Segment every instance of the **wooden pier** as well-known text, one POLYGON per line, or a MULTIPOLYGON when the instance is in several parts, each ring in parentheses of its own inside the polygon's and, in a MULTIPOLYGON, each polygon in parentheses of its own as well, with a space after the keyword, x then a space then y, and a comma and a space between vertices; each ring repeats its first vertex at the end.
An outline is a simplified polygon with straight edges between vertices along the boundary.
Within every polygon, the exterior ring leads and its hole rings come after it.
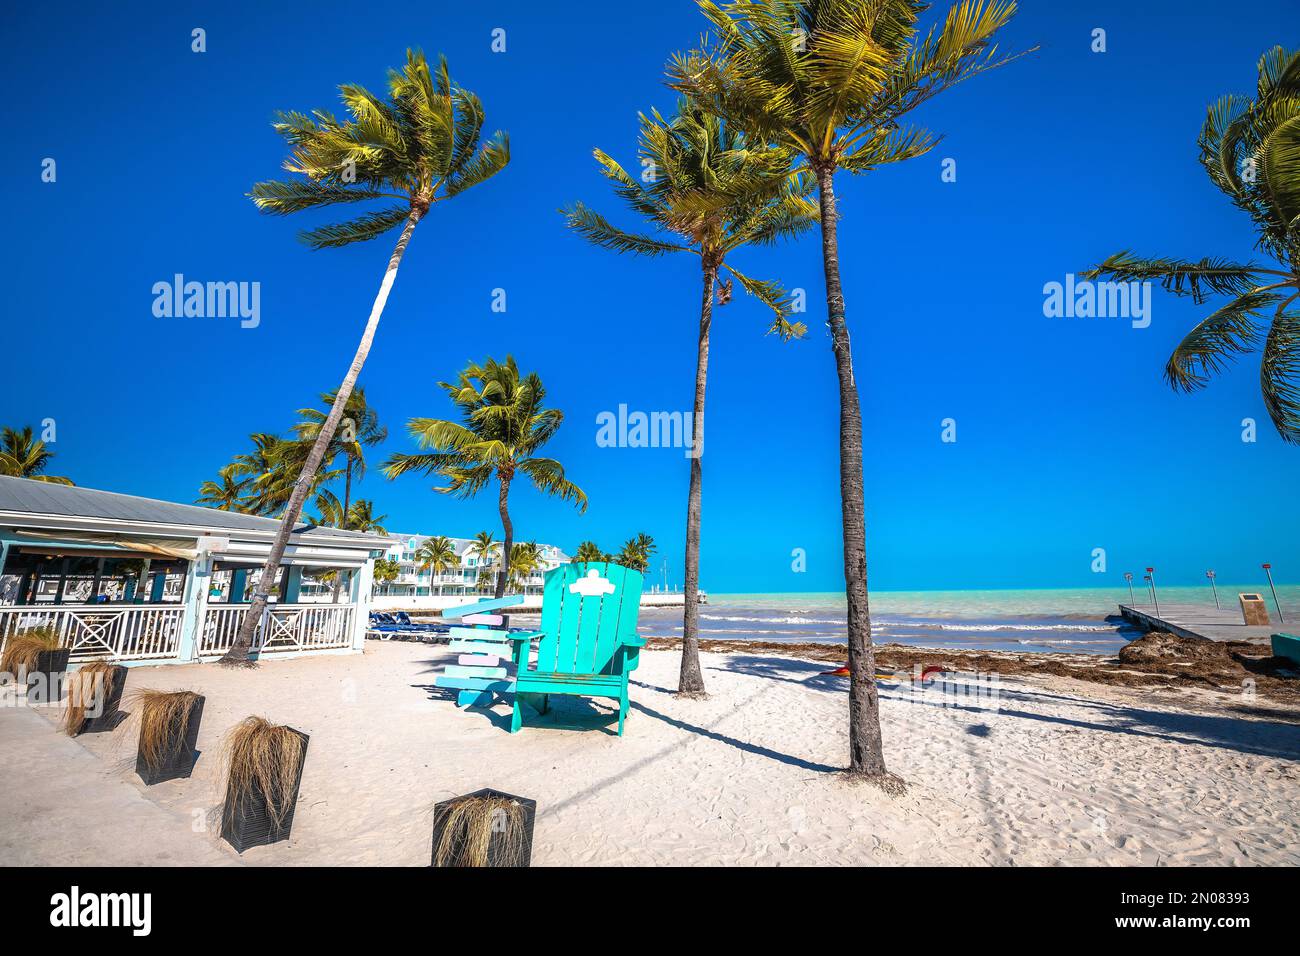
MULTIPOLYGON (((1120 614, 1128 621, 1145 629, 1163 631, 1186 637, 1199 637, 1221 642, 1236 641, 1268 643, 1272 634, 1296 629, 1293 624, 1280 624, 1275 621, 1269 625, 1252 626, 1244 624, 1241 610, 1234 598, 1230 606, 1225 599, 1222 609, 1211 606, 1161 603, 1158 614, 1152 604, 1119 605, 1120 614)), ((1275 619, 1276 611, 1270 606, 1270 613, 1275 619)))

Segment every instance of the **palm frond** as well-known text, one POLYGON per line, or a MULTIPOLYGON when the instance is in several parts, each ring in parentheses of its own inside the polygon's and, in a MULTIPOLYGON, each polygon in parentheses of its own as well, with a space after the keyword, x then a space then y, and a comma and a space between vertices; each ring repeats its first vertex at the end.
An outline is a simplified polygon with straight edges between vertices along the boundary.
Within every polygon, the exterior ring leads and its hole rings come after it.
POLYGON ((1241 295, 1259 284, 1258 275, 1261 268, 1253 264, 1236 264, 1221 258, 1206 258, 1196 261, 1191 261, 1163 258, 1141 258, 1125 250, 1111 256, 1101 263, 1082 274, 1082 278, 1093 280, 1108 278, 1118 281, 1158 281, 1165 290, 1178 295, 1190 295, 1198 305, 1203 303, 1207 293, 1241 295))
POLYGON ((1250 351, 1258 344, 1260 329, 1257 319, 1260 311, 1279 298, 1268 292, 1250 291, 1218 309, 1192 329, 1176 347, 1166 366, 1166 378, 1172 387, 1189 392, 1203 387, 1212 375, 1222 372, 1237 355, 1250 351))
POLYGON ((381 211, 369 213, 347 222, 325 225, 299 233, 299 240, 315 249, 343 246, 375 238, 405 223, 411 214, 411 209, 398 206, 381 211))

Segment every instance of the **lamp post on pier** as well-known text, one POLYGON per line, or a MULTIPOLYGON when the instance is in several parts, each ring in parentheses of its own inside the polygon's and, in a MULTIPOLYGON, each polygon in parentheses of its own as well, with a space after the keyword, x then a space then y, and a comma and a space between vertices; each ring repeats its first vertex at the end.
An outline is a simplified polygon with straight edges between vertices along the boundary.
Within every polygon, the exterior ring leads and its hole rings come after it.
POLYGON ((1278 613, 1279 623, 1285 623, 1281 608, 1277 596, 1275 587, 1271 575, 1271 563, 1264 563, 1262 567, 1266 573, 1275 604, 1278 613))
POLYGON ((1206 576, 1210 581, 1214 595, 1216 610, 1220 610, 1220 603, 1217 594, 1217 588, 1215 582, 1215 571, 1211 569, 1206 571, 1206 576))
POLYGON ((1155 570, 1152 566, 1145 569, 1147 573, 1146 579, 1149 583, 1153 603, 1155 610, 1156 616, 1160 617, 1160 612, 1154 577, 1155 570))
POLYGON ((1134 594, 1132 580, 1133 582, 1133 574, 1130 572, 1125 572, 1123 575, 1128 585, 1130 592, 1130 601, 1131 605, 1136 603, 1134 594))

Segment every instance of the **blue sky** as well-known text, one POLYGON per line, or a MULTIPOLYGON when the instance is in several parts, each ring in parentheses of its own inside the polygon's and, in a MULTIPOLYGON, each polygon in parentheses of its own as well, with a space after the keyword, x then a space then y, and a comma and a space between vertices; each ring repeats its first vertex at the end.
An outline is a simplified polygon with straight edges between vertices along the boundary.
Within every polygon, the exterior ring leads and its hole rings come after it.
MULTIPOLYGON (((405 420, 450 412, 437 385, 469 361, 508 353, 542 376, 567 423, 549 448, 592 499, 586 515, 525 490, 513 496, 517 535, 571 546, 588 537, 611 549, 638 530, 652 533, 680 582, 688 463, 680 450, 596 447, 596 414, 606 410, 689 410, 700 287, 696 262, 619 258, 568 236, 555 209, 580 198, 628 226, 590 156, 595 145, 634 165, 637 111, 674 103, 661 78, 666 56, 693 43, 705 25, 692 4, 430 4, 313 4, 311 17, 262 4, 23 5, 3 11, 0 72, 11 95, 3 189, 6 371, 0 379, 0 420, 11 425, 56 420, 58 470, 86 486, 185 501, 257 432, 287 429, 297 409, 340 380, 381 277, 391 240, 313 253, 293 238, 321 218, 262 218, 243 195, 254 181, 276 176, 284 149, 268 123, 275 109, 337 108, 336 85, 355 81, 377 90, 409 45, 448 54, 455 79, 483 97, 490 127, 510 131, 514 160, 498 178, 439 208, 417 229, 361 381, 392 433, 371 461, 410 447, 405 420), (178 272, 193 280, 261 282, 261 325, 250 330, 229 319, 155 319, 151 287, 178 272), (206 29, 207 53, 190 52, 192 28, 206 29), (57 182, 40 181, 43 158, 57 160, 57 182), (491 52, 492 29, 506 30, 506 53, 491 52), (494 288, 507 290, 507 312, 491 311, 494 288)), ((1195 137, 1212 98, 1254 89, 1256 57, 1271 44, 1295 41, 1300 20, 1293 0, 1263 0, 1239 17, 1212 3, 1028 2, 1003 43, 1040 52, 933 101, 917 118, 947 137, 929 156, 862 178, 839 177, 841 260, 864 412, 871 585, 879 589, 1117 585, 1122 571, 1154 563, 1166 583, 1198 583, 1209 566, 1225 581, 1253 582, 1270 559, 1280 580, 1300 581, 1300 517, 1293 505, 1300 451, 1279 440, 1262 408, 1254 356, 1195 396, 1174 395, 1160 379, 1165 358, 1205 309, 1155 291, 1150 328, 1114 319, 1045 319, 1042 287, 1125 247, 1168 256, 1252 256, 1250 224, 1211 186, 1196 161, 1195 137), (1241 441, 1243 417, 1259 421, 1257 442, 1241 441), (1106 549, 1108 574, 1092 573, 1093 548, 1106 549), (1107 53, 1091 53, 1091 31, 1107 30, 1107 53), (957 420, 957 442, 940 441, 942 419, 957 420), (956 159, 957 182, 941 181, 942 159, 956 159)), ((807 290, 809 337, 789 345, 766 336, 763 308, 741 293, 715 316, 705 454, 703 586, 714 591, 833 590, 841 586, 835 380, 826 330, 819 244, 814 234, 797 243, 734 257, 745 271, 807 290), (793 549, 805 549, 806 572, 791 571, 793 549)), ((395 530, 463 535, 498 527, 494 495, 468 503, 435 495, 419 477, 388 482, 375 470, 360 487, 395 530)))

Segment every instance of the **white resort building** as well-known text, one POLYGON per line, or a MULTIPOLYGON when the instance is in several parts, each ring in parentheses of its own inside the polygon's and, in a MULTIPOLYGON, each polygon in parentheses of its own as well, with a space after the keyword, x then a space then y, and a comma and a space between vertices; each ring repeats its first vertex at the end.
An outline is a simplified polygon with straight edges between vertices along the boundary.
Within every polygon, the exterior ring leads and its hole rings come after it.
MULTIPOLYGON (((489 560, 476 556, 473 539, 450 537, 459 565, 438 573, 420 565, 416 554, 422 544, 434 536, 418 534, 390 534, 384 557, 398 562, 399 576, 390 582, 376 583, 374 587, 376 606, 397 606, 401 603, 392 599, 408 599, 471 595, 479 593, 480 574, 486 569, 493 572, 500 561, 500 543, 493 558, 489 560)), ((573 560, 556 545, 539 544, 541 564, 535 571, 520 582, 522 594, 541 594, 545 572, 573 560)))
MULTIPOLYGON (((75 663, 89 659, 156 663, 214 660, 232 646, 255 581, 281 523, 276 519, 12 477, 0 477, 0 646, 9 635, 39 627, 54 627, 75 663)), ((365 638, 374 563, 390 546, 392 539, 371 534, 303 525, 293 531, 268 608, 257 628, 253 651, 261 655, 360 652, 365 638), (325 574, 336 582, 313 600, 305 596, 303 580, 325 574)))

